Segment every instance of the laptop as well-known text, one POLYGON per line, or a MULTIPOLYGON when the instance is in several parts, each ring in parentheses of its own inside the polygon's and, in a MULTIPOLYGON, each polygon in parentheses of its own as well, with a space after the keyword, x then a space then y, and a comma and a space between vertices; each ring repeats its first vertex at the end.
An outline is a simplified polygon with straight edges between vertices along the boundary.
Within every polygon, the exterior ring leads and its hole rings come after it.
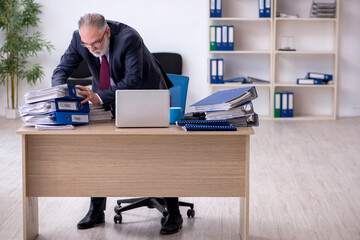
POLYGON ((117 90, 115 98, 115 123, 116 127, 169 127, 169 117, 170 99, 170 95, 169 90, 156 89, 152 90, 117 90))

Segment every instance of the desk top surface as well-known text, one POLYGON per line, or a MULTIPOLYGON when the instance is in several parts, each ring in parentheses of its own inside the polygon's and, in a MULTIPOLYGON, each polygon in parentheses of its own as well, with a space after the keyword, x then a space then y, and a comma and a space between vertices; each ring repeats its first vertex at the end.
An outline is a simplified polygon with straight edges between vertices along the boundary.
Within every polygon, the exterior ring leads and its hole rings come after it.
POLYGON ((193 131, 189 132, 185 131, 181 128, 175 125, 172 125, 168 128, 116 128, 113 121, 108 123, 97 123, 77 126, 72 130, 52 130, 38 131, 33 127, 26 127, 24 126, 19 128, 16 133, 26 135, 91 135, 115 135, 119 134, 130 135, 253 135, 254 131, 252 127, 242 127, 237 129, 237 131, 193 131))

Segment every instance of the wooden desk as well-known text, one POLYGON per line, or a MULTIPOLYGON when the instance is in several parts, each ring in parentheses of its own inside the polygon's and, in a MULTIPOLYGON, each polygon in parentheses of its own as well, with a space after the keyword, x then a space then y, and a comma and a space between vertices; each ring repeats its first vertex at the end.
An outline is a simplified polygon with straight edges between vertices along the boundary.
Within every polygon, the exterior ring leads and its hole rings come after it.
POLYGON ((186 132, 175 126, 168 128, 116 128, 112 123, 77 126, 75 130, 55 131, 37 131, 32 127, 22 127, 16 132, 22 136, 23 176, 23 215, 24 239, 35 239, 38 233, 38 197, 83 197, 98 196, 117 197, 121 196, 146 197, 156 196, 205 197, 240 197, 240 234, 243 239, 248 239, 249 219, 249 143, 250 135, 255 133, 252 128, 240 128, 235 132, 186 132))

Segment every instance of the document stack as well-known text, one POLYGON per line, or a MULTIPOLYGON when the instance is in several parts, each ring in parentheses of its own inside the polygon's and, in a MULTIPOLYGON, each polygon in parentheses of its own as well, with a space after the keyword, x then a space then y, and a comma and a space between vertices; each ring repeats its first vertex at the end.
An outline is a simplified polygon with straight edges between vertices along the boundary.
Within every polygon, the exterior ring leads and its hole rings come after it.
POLYGON ((274 117, 276 118, 293 117, 294 101, 294 93, 292 92, 275 92, 274 103, 274 117))
MULTIPOLYGON (((253 85, 252 87, 239 88, 219 91, 207 97, 192 105, 198 115, 202 115, 199 113, 205 113, 205 119, 201 120, 196 120, 190 123, 189 129, 194 130, 232 130, 237 127, 257 126, 259 125, 258 116, 254 111, 253 105, 251 101, 258 97, 256 89, 253 85), (198 123, 195 121, 203 121, 198 123)), ((187 128, 186 123, 183 127, 187 128)))
POLYGON ((64 84, 43 90, 29 92, 25 94, 25 100, 27 104, 19 109, 20 113, 25 124, 34 126, 38 129, 44 130, 44 128, 51 129, 68 129, 72 127, 66 126, 61 127, 61 125, 85 124, 89 123, 89 103, 80 104, 84 98, 79 94, 79 90, 72 85, 64 84), (47 127, 42 127, 39 125, 50 125, 47 127))
POLYGON ((305 78, 297 78, 297 84, 302 85, 315 85, 328 84, 328 82, 333 80, 333 75, 329 74, 313 72, 308 72, 305 78))
POLYGON ((111 121, 112 117, 111 109, 109 108, 104 107, 101 105, 96 105, 90 104, 90 110, 89 115, 90 119, 90 123, 94 123, 107 122, 111 121))
POLYGON ((312 6, 311 8, 311 12, 310 16, 312 17, 321 18, 335 18, 336 16, 336 0, 313 0, 312 6))

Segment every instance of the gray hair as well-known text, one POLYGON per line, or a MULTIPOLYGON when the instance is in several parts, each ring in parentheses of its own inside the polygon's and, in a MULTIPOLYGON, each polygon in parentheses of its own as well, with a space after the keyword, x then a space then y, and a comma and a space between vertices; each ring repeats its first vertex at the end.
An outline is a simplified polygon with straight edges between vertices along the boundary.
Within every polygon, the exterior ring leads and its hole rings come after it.
POLYGON ((79 30, 84 25, 88 26, 97 27, 101 32, 101 30, 105 30, 108 25, 107 24, 105 19, 103 15, 96 13, 88 13, 81 17, 78 22, 78 26, 79 30))

